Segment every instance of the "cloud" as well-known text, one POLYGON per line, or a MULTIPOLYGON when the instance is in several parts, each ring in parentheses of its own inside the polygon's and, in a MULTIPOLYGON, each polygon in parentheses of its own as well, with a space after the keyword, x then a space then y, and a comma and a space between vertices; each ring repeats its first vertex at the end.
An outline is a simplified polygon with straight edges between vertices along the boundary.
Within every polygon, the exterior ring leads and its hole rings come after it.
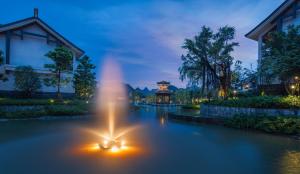
POLYGON ((284 0, 254 0, 250 1, 240 0, 226 0, 218 1, 196 0, 147 0, 143 1, 137 0, 125 0, 104 1, 92 0, 87 3, 83 1, 60 0, 46 1, 33 1, 24 3, 22 0, 15 0, 19 2, 7 2, 3 5, 7 7, 0 12, 2 16, 6 15, 8 19, 1 22, 11 21, 19 19, 23 14, 11 14, 10 10, 15 8, 16 4, 21 4, 22 8, 18 7, 20 13, 25 13, 25 9, 31 9, 35 6, 39 7, 41 12, 41 17, 54 28, 85 50, 92 59, 94 63, 98 64, 100 69, 102 60, 106 55, 111 55, 120 62, 123 69, 126 82, 140 87, 145 86, 155 87, 157 81, 163 80, 167 80, 181 87, 186 85, 179 80, 178 68, 181 63, 180 57, 184 50, 181 47, 185 38, 190 38, 199 32, 203 25, 209 26, 215 30, 220 27, 226 25, 234 26, 236 29, 236 41, 240 42, 240 46, 235 51, 233 55, 247 64, 256 64, 257 52, 257 43, 244 37, 244 35, 254 27, 275 9, 284 0))

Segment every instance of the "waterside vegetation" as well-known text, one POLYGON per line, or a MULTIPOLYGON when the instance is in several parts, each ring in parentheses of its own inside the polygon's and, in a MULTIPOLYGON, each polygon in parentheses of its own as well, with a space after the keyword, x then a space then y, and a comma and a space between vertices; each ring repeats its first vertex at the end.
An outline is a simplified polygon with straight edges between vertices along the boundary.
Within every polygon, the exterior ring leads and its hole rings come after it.
POLYGON ((251 97, 233 98, 226 100, 216 99, 218 100, 207 101, 203 103, 205 104, 212 105, 216 105, 230 107, 252 108, 266 108, 287 109, 299 109, 300 107, 300 97, 298 96, 257 96, 255 97, 251 97))
POLYGON ((291 135, 300 134, 300 118, 296 117, 278 117, 258 116, 247 116, 249 117, 241 116, 236 116, 232 118, 228 118, 224 120, 224 124, 225 126, 239 129, 252 130, 256 130, 265 132, 269 133, 282 134, 286 134, 291 135))

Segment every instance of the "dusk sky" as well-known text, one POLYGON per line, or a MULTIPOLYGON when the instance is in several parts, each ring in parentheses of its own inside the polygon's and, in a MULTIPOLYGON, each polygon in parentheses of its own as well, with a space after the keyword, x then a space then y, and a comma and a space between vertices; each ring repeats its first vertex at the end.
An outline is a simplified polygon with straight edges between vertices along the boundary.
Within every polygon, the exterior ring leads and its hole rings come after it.
POLYGON ((181 47, 185 38, 189 38, 198 33, 203 25, 209 26, 214 30, 222 26, 227 25, 233 26, 237 29, 236 40, 240 43, 240 47, 235 50, 234 55, 235 58, 243 61, 244 65, 250 67, 250 63, 256 66, 257 52, 257 43, 243 36, 264 19, 285 0, 188 0, 184 1, 176 0, 110 0, 112 1, 88 0, 83 1, 75 0, 45 0, 33 1, 17 0, 8 1, 1 0, 0 20, 0 24, 3 24, 32 16, 34 7, 39 8, 39 17, 61 34, 84 50, 97 66, 97 75, 101 70, 101 64, 105 57, 110 57, 116 59, 121 66, 123 72, 124 82, 128 83, 135 87, 145 87, 154 88, 157 81, 166 80, 179 87, 184 87, 185 83, 179 80, 178 68, 181 63, 180 57, 185 52, 181 47))

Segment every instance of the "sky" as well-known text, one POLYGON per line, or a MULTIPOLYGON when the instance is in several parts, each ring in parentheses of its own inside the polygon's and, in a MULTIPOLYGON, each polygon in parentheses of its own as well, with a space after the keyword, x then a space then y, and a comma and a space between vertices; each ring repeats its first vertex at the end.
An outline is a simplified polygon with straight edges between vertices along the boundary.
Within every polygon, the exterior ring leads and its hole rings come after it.
POLYGON ((165 80, 169 81, 174 85, 178 87, 185 87, 186 82, 180 81, 178 70, 181 64, 181 56, 185 51, 181 48, 185 38, 191 38, 198 33, 203 25, 210 27, 214 30, 226 25, 235 27, 236 31, 236 41, 241 44, 233 53, 235 59, 241 60, 246 67, 256 66, 257 56, 257 43, 243 36, 247 33, 264 19, 285 0, 166 0, 81 0, 0 0, 2 7, 0 11, 0 25, 17 20, 33 16, 33 7, 39 8, 39 17, 58 32, 83 49, 97 67, 96 71, 98 77, 100 77, 103 61, 107 58, 111 58, 118 62, 122 70, 123 76, 123 81, 130 84, 134 87, 145 88, 143 87, 155 88, 158 81, 165 80))

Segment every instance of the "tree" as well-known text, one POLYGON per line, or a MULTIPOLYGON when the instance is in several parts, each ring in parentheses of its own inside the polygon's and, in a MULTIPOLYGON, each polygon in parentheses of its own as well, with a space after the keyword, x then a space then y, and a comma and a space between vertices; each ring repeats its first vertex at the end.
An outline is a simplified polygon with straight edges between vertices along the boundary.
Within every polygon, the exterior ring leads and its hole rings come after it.
POLYGON ((259 74, 262 81, 267 83, 271 83, 276 79, 280 81, 285 85, 287 92, 290 92, 290 84, 294 82, 295 77, 299 77, 300 73, 300 26, 294 26, 292 25, 288 27, 286 32, 282 31, 277 31, 269 33, 265 39, 265 43, 263 47, 262 53, 262 59, 260 63, 259 70, 259 74))
POLYGON ((243 78, 244 80, 243 74, 244 76, 242 65, 241 66, 242 62, 240 61, 236 61, 234 65, 234 68, 232 74, 232 87, 235 89, 242 89, 243 85, 243 78))
POLYGON ((20 91, 23 92, 26 97, 31 97, 34 92, 38 91, 41 87, 41 82, 37 73, 36 74, 31 66, 20 66, 18 67, 17 67, 14 73, 15 79, 15 88, 20 91))
POLYGON ((79 64, 74 75, 74 84, 75 92, 77 96, 83 99, 88 99, 94 93, 96 86, 96 80, 95 73, 91 71, 93 71, 96 67, 92 64, 90 58, 87 56, 85 56, 79 59, 79 64))
POLYGON ((147 101, 145 102, 149 104, 150 103, 155 103, 156 102, 156 98, 155 94, 149 94, 151 95, 147 95, 145 99, 147 101))
POLYGON ((203 26, 201 32, 192 39, 186 39, 184 43, 183 48, 187 50, 187 54, 182 56, 183 65, 179 69, 181 80, 189 79, 189 83, 200 85, 201 83, 201 90, 203 95, 209 95, 211 90, 216 89, 220 92, 220 95, 226 98, 231 85, 231 67, 234 58, 231 56, 231 52, 233 52, 235 47, 239 45, 237 42, 231 42, 234 38, 235 32, 235 28, 226 26, 219 28, 218 32, 214 34, 210 28, 203 26))
POLYGON ((1 67, 4 63, 4 58, 3 53, 0 49, 0 81, 7 81, 8 80, 5 76, 5 72, 3 67, 1 67))
POLYGON ((58 46, 60 47, 56 47, 53 51, 50 51, 45 55, 53 61, 53 64, 45 64, 44 66, 50 70, 54 75, 53 75, 49 78, 45 78, 44 81, 45 85, 48 86, 52 86, 57 87, 57 98, 60 99, 62 98, 60 90, 62 84, 66 84, 70 82, 71 80, 71 78, 62 76, 62 72, 64 72, 72 69, 72 58, 73 60, 72 52, 66 48, 62 46, 58 46))
POLYGON ((237 89, 244 89, 242 88, 251 85, 249 84, 256 86, 257 76, 257 72, 252 69, 252 65, 250 69, 246 68, 243 68, 242 63, 241 61, 236 61, 234 65, 234 68, 232 74, 232 88, 237 89))
POLYGON ((173 94, 174 100, 174 102, 180 104, 190 104, 192 103, 192 99, 190 91, 186 89, 179 89, 173 94))

